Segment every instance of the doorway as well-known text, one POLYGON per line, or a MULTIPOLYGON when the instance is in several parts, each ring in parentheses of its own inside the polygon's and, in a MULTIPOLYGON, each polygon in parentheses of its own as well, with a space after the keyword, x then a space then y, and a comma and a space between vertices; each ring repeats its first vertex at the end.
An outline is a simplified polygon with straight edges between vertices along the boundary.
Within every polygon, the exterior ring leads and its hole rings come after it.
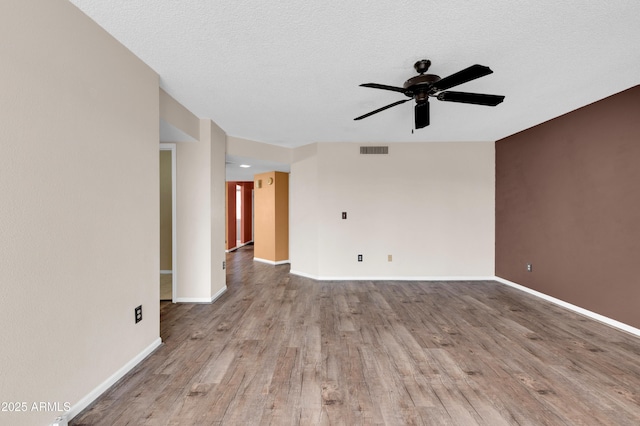
POLYGON ((177 241, 176 237, 177 233, 176 226, 176 144, 170 143, 160 143, 160 150, 159 160, 160 180, 160 269, 160 300, 168 300, 175 302, 177 295, 177 241))
POLYGON ((243 233, 242 224, 242 185, 236 185, 236 233, 235 231, 236 237, 236 243, 235 247, 239 247, 243 244, 242 237, 242 231, 243 233))
POLYGON ((226 208, 226 251, 230 252, 253 242, 253 182, 237 181, 227 181, 226 208))

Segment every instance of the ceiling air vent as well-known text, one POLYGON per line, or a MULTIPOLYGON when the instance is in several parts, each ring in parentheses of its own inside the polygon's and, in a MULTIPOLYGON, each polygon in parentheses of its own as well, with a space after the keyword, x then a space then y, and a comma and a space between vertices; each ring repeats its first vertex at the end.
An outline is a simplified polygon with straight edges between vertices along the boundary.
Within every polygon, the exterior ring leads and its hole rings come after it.
POLYGON ((388 146, 360 146, 360 154, 388 154, 388 146))

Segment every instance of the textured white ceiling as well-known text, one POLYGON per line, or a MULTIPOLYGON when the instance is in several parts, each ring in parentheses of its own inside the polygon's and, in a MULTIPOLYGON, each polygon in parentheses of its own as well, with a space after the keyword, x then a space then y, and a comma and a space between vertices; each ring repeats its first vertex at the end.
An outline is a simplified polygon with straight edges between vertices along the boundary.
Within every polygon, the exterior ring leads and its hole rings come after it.
POLYGON ((640 56, 637 45, 640 40, 640 0, 519 0, 450 1, 414 0, 379 1, 357 0, 287 1, 222 0, 71 0, 76 5, 160 74, 162 88, 201 118, 211 118, 230 135, 288 147, 326 141, 383 142, 406 141, 492 141, 505 137, 640 83, 640 56), (431 125, 412 134, 413 102, 408 102, 361 121, 352 121, 355 117, 405 97, 401 94, 357 86, 361 83, 372 82, 398 86, 415 74, 412 63, 422 58, 432 60, 430 72, 444 77, 476 63, 491 67, 495 73, 452 89, 507 96, 497 108, 431 101, 431 125))

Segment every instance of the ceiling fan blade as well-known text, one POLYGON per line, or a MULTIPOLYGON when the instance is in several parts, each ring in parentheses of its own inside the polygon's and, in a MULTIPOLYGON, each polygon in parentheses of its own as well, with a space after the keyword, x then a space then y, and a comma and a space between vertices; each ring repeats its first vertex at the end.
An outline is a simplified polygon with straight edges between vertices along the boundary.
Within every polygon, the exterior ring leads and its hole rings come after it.
POLYGON ((492 106, 496 106, 504 100, 505 96, 473 93, 464 92, 446 91, 447 92, 442 92, 437 95, 437 99, 443 101, 456 102, 480 105, 492 106))
POLYGON ((380 89, 393 91, 403 93, 403 95, 406 91, 406 89, 399 87, 392 86, 379 84, 375 83, 365 83, 360 85, 362 87, 367 87, 380 89))
POLYGON ((376 110, 370 112, 361 116, 353 119, 355 120, 360 120, 375 114, 395 106, 406 102, 412 100, 410 97, 409 99, 401 100, 385 106, 376 110))
POLYGON ((416 104, 415 109, 415 129, 424 128, 430 124, 430 108, 428 102, 424 102, 416 104))
POLYGON ((490 74, 494 72, 488 67, 476 64, 444 78, 432 84, 432 87, 436 88, 439 91, 447 89, 467 82, 490 74))

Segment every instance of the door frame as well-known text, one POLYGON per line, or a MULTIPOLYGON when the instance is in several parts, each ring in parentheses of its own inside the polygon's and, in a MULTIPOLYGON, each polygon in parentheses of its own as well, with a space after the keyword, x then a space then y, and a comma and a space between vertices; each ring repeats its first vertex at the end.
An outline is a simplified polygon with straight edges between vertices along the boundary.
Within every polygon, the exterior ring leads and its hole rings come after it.
POLYGON ((176 213, 177 197, 176 190, 177 186, 176 177, 177 176, 176 169, 177 160, 176 159, 176 154, 177 150, 176 143, 160 143, 160 151, 171 151, 171 180, 172 202, 172 283, 172 303, 176 303, 177 297, 178 278, 177 257, 177 220, 176 213))

